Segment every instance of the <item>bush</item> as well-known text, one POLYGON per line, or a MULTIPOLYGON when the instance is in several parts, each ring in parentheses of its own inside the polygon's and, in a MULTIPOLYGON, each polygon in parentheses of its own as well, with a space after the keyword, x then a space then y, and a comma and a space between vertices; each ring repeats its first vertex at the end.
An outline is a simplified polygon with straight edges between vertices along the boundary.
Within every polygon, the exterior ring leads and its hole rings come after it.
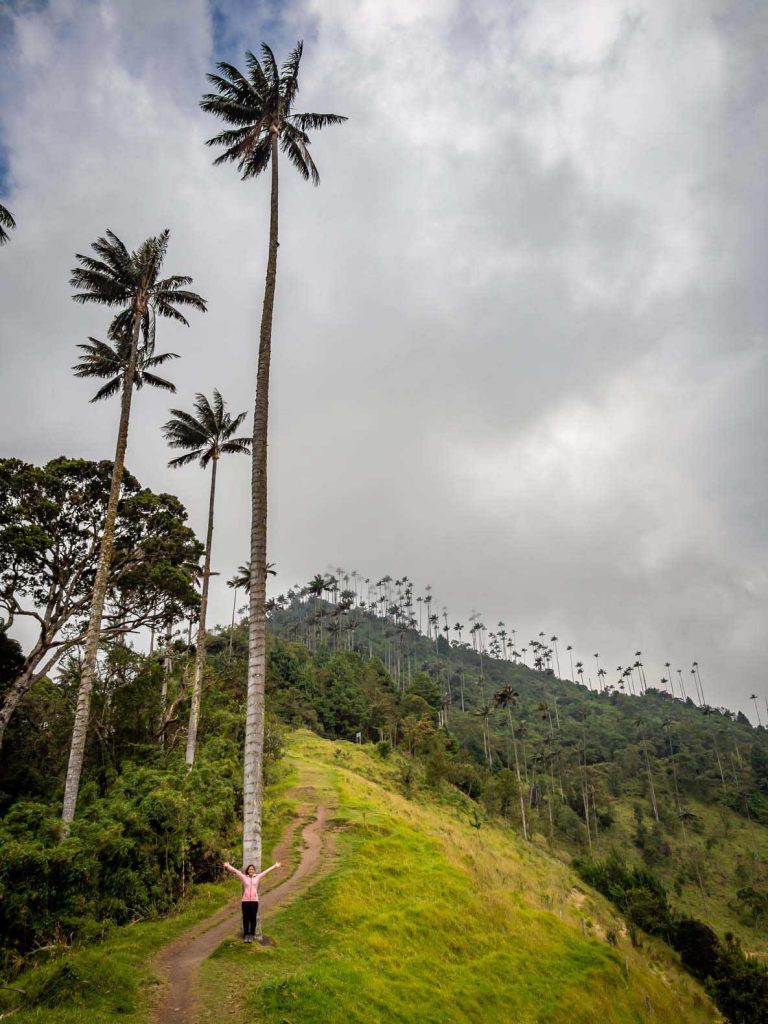
POLYGON ((676 923, 670 942, 680 954, 683 964, 693 975, 702 980, 717 973, 720 950, 720 943, 715 932, 702 922, 695 919, 683 918, 676 923))
POLYGON ((666 890, 662 882, 646 869, 639 868, 627 869, 618 851, 612 850, 607 859, 601 862, 593 862, 578 859, 573 863, 582 878, 614 902, 629 919, 631 923, 649 933, 669 939, 673 924, 673 917, 666 890))
MULTIPOLYGON (((60 823, 50 807, 31 801, 17 801, 0 827, 0 933, 4 938, 0 967, 6 974, 32 948, 49 943, 54 932, 66 940, 84 939, 102 931, 105 923, 121 924, 167 911, 186 896, 191 880, 210 880, 218 875, 221 851, 228 843, 237 821, 238 790, 229 779, 228 762, 218 765, 208 762, 190 774, 182 764, 165 769, 126 764, 107 797, 86 801, 67 841, 59 842, 60 823)), ((50 978, 53 987, 76 985, 76 979, 50 978)))

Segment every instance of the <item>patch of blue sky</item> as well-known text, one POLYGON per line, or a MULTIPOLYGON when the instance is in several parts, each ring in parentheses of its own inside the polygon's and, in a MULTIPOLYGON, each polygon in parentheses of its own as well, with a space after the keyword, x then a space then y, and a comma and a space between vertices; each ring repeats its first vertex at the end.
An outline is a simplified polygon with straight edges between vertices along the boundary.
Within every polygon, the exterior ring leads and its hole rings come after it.
MULTIPOLYGON (((8 100, 8 96, 12 87, 12 53, 14 38, 14 30, 13 15, 20 7, 20 3, 0 1, 0 67, 4 69, 7 73, 0 75, 0 93, 4 105, 8 100)), ((4 141, 2 123, 0 117, 0 197, 7 197, 11 189, 12 183, 8 148, 4 141)))
POLYGON ((7 197, 11 190, 12 182, 12 178, 8 151, 6 146, 0 141, 0 197, 7 197))
POLYGON ((289 0, 210 0, 213 31, 214 59, 226 61, 240 67, 245 52, 248 48, 258 55, 261 42, 266 42, 272 49, 279 63, 283 62, 299 39, 310 40, 314 35, 313 28, 300 13, 300 5, 289 0))

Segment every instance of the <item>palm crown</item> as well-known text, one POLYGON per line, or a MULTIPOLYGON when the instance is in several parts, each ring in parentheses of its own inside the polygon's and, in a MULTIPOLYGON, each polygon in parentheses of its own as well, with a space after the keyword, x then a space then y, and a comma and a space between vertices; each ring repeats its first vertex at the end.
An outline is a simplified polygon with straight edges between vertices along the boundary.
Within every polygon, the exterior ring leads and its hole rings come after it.
MULTIPOLYGON (((250 593, 251 572, 250 567, 250 563, 239 566, 236 572, 233 576, 227 583, 228 587, 235 589, 243 589, 246 593, 250 593)), ((266 569, 267 575, 277 576, 274 567, 274 563, 267 563, 266 569)))
MULTIPOLYGON (((75 375, 82 378, 109 378, 93 397, 91 403, 108 398, 117 393, 121 387, 130 362, 132 338, 130 329, 113 321, 107 336, 114 342, 113 346, 89 336, 89 342, 77 345, 83 352, 73 370, 75 375)), ((157 376, 149 371, 171 359, 179 358, 176 353, 154 354, 154 339, 151 333, 144 340, 142 347, 138 350, 133 382, 138 391, 145 384, 173 392, 177 389, 173 383, 157 376)))
POLYGON ((250 590, 250 564, 239 566, 236 572, 227 584, 230 588, 237 589, 244 589, 247 594, 250 590))
POLYGON ((180 467, 198 459, 204 469, 212 459, 217 460, 221 454, 250 452, 251 437, 232 437, 241 425, 247 414, 244 412, 233 418, 226 410, 224 401, 218 391, 214 389, 212 405, 204 394, 196 394, 194 405, 196 415, 177 409, 172 409, 173 418, 163 426, 164 437, 172 448, 187 449, 186 453, 168 462, 170 467, 180 467))
POLYGON ((0 206, 0 246, 8 242, 10 237, 7 231, 16 227, 16 223, 12 215, 1 203, 0 206))
POLYGON ((161 278, 160 274, 168 246, 169 232, 166 228, 158 236, 148 238, 135 252, 129 252, 122 241, 109 230, 91 246, 99 258, 76 253, 80 266, 73 269, 70 281, 71 286, 79 290, 72 298, 79 303, 94 302, 103 305, 124 307, 114 322, 116 330, 133 323, 134 317, 141 317, 145 337, 150 337, 155 316, 167 317, 188 325, 187 320, 177 307, 190 306, 201 311, 206 311, 206 302, 198 294, 185 289, 192 281, 191 277, 179 275, 161 278))
POLYGON ((319 174, 309 151, 310 141, 307 131, 345 122, 347 118, 336 114, 291 113, 298 90, 298 72, 304 44, 299 42, 280 69, 271 49, 265 42, 261 44, 262 61, 250 51, 246 52, 247 76, 228 63, 217 63, 219 73, 206 76, 218 92, 204 95, 200 103, 202 109, 219 117, 226 123, 233 126, 208 141, 206 145, 226 147, 214 163, 236 162, 243 179, 257 176, 269 166, 272 140, 275 135, 281 148, 305 180, 311 179, 314 185, 319 184, 319 174))

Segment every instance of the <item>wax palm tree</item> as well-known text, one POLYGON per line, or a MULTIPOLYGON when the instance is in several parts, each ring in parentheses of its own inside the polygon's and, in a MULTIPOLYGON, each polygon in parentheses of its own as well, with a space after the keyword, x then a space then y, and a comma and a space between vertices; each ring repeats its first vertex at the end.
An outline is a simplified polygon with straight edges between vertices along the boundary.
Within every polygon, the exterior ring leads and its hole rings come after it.
POLYGON ((695 676, 698 683, 699 693, 700 691, 702 705, 706 704, 703 690, 698 663, 697 661, 692 661, 692 671, 695 676))
POLYGON ((170 318, 187 325, 187 321, 179 307, 187 306, 204 312, 207 304, 199 295, 186 289, 192 281, 191 277, 176 275, 165 278, 160 276, 168 245, 169 231, 165 230, 158 236, 149 238, 135 251, 129 252, 122 241, 111 231, 91 244, 96 256, 75 254, 80 265, 73 269, 70 283, 77 291, 73 298, 77 302, 117 307, 120 311, 113 322, 114 332, 130 331, 130 349, 127 354, 121 391, 121 409, 111 485, 103 528, 85 641, 82 667, 63 802, 63 836, 67 835, 75 814, 98 651, 98 647, 114 539, 114 529, 124 469, 133 387, 136 382, 140 334, 146 339, 153 338, 155 321, 158 316, 170 318))
POLYGON ((684 686, 682 673, 682 669, 676 669, 679 679, 679 683, 683 700, 687 702, 687 695, 684 686))
POLYGON ((266 662, 267 464, 268 408, 272 323, 276 280, 278 237, 278 155, 281 150, 302 176, 317 185, 320 177, 309 151, 310 140, 307 132, 343 122, 346 118, 333 114, 293 113, 303 44, 299 42, 280 69, 271 48, 262 42, 261 61, 251 52, 246 53, 247 76, 228 63, 217 63, 218 73, 207 76, 216 91, 202 96, 201 108, 221 119, 229 127, 208 141, 208 145, 224 147, 215 164, 235 163, 243 179, 256 177, 271 167, 270 228, 266 280, 261 323, 253 433, 251 553, 252 584, 250 593, 249 646, 244 777, 244 817, 243 862, 261 863, 261 822, 263 791, 264 693, 266 662))
POLYGON ((552 643, 554 650, 556 660, 557 668, 557 672, 558 678, 561 678, 561 670, 559 660, 559 654, 557 646, 558 637, 554 634, 550 639, 550 643, 552 643))
POLYGON ((250 573, 244 574, 244 570, 248 570, 248 566, 240 566, 237 571, 227 582, 227 586, 233 590, 233 602, 228 660, 231 660, 237 601, 237 593, 239 589, 243 589, 248 593, 250 589, 250 573))
POLYGON ((248 413, 242 412, 233 418, 226 410, 226 404, 218 390, 214 389, 212 404, 204 394, 197 393, 194 403, 194 414, 178 409, 171 409, 172 417, 163 427, 163 435, 172 449, 186 449, 185 453, 169 461, 169 468, 179 468, 196 460, 204 470, 211 464, 211 475, 205 555, 191 704, 187 737, 186 764, 190 768, 194 765, 202 689, 202 680, 205 657, 206 622, 214 522, 215 496, 218 461, 224 454, 249 454, 251 438, 235 436, 248 413))
POLYGON ((0 204, 0 246, 6 244, 10 239, 8 231, 16 228, 16 224, 15 220, 7 208, 0 204))
POLYGON ((751 694, 749 699, 753 701, 755 706, 756 713, 758 720, 758 724, 761 728, 762 724, 759 709, 757 701, 757 694, 751 694))
MULTIPOLYGON (((106 383, 94 394, 91 403, 113 396, 122 388, 131 356, 131 330, 118 319, 109 327, 108 336, 112 345, 89 336, 89 342, 76 346, 83 351, 72 371, 77 377, 107 379, 106 383)), ((179 356, 175 353, 154 354, 154 339, 152 331, 137 351, 134 372, 134 387, 139 391, 145 384, 175 393, 175 385, 149 371, 179 356)))
POLYGON ((480 706, 475 709, 472 713, 474 716, 482 719, 482 730, 485 753, 488 761, 488 766, 492 771, 493 763, 489 725, 491 715, 493 708, 491 704, 484 700, 480 706))
MULTIPOLYGON (((113 346, 90 336, 88 342, 76 346, 83 351, 77 364, 72 369, 76 377, 108 379, 92 398, 91 403, 111 397, 118 392, 122 386, 130 358, 131 344, 130 328, 120 324, 119 317, 110 327, 108 334, 113 346)), ((176 353, 154 354, 153 331, 138 351, 134 379, 134 387, 139 390, 146 384, 175 393, 176 389, 173 383, 149 371, 171 359, 179 358, 176 353)), ((151 629, 149 653, 151 657, 153 651, 155 626, 151 629)))
POLYGON ((645 722, 639 717, 635 722, 635 726, 640 733, 649 784, 652 809, 656 823, 660 821, 653 778, 647 745, 647 741, 645 731, 645 722))
POLYGON ((529 840, 525 809, 525 805, 515 729, 511 710, 516 706, 519 694, 510 684, 507 684, 493 695, 494 706, 506 711, 508 724, 512 739, 514 755, 516 776, 518 785, 522 830, 525 841, 529 840))
POLYGON ((664 664, 667 674, 669 681, 670 688, 673 697, 675 696, 674 687, 672 676, 671 664, 668 660, 664 664))
MULTIPOLYGON (((230 581, 228 581, 228 586, 238 589, 243 589, 246 593, 250 592, 251 579, 250 564, 238 566, 237 571, 230 581)), ((276 576, 277 574, 274 568, 274 563, 267 563, 267 575, 276 576)))

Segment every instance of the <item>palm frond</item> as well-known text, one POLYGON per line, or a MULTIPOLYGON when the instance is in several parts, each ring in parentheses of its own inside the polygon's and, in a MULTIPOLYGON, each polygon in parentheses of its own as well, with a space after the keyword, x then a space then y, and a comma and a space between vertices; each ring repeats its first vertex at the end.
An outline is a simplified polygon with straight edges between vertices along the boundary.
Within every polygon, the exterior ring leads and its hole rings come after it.
POLYGON ((10 239, 8 231, 16 228, 16 221, 8 209, 0 203, 0 245, 6 244, 10 239))
POLYGON ((143 361, 143 366, 148 368, 162 365, 170 359, 176 359, 181 357, 176 353, 169 352, 156 355, 147 356, 143 361))
POLYGON ((248 454, 250 451, 250 446, 252 442, 252 438, 239 438, 224 442, 220 447, 220 452, 228 454, 230 453, 235 454, 239 453, 248 454))
POLYGON ((81 378, 88 378, 92 377, 105 378, 119 372, 122 368, 119 356, 112 348, 95 338, 89 338, 89 343, 78 344, 77 347, 85 353, 79 357, 79 362, 72 367, 74 375, 81 378))
POLYGON ((270 91, 273 91, 279 84, 280 78, 280 74, 276 59, 272 50, 267 43, 262 42, 260 45, 262 55, 263 73, 270 91))
MULTIPOLYGON (((197 430, 204 434, 203 426, 200 423, 192 414, 180 409, 170 409, 171 414, 187 428, 191 430, 197 430)), ((169 421, 166 426, 170 426, 174 421, 169 421)))
POLYGON ((208 409, 212 410, 214 421, 220 428, 225 415, 224 404, 221 394, 217 389, 214 389, 213 394, 213 405, 208 405, 208 409))
POLYGON ((286 124, 281 140, 281 148, 305 180, 311 179, 314 185, 318 185, 320 180, 318 171, 307 148, 306 136, 286 124))
POLYGON ((141 374, 137 373, 137 388, 139 388, 145 383, 153 387, 166 390, 172 393, 176 393, 176 386, 171 382, 142 370, 141 374))
POLYGON ((247 412, 243 412, 232 418, 227 414, 227 424, 225 437, 228 438, 240 427, 247 415, 247 412))
POLYGON ((189 323, 185 316, 178 310, 171 303, 161 299, 154 302, 155 313, 166 318, 175 320, 181 323, 185 326, 189 326, 189 323))
POLYGON ((226 87, 235 89, 238 95, 244 93, 250 92, 253 87, 251 81, 234 66, 226 62, 219 62, 215 65, 224 77, 223 79, 213 75, 208 75, 209 82, 223 82, 226 87))
POLYGON ((251 82, 261 95, 269 92, 270 84, 259 60, 251 51, 246 51, 245 58, 251 82))
POLYGON ((288 116, 287 120, 303 131, 314 130, 319 130, 327 126, 341 124, 349 120, 346 116, 331 114, 309 113, 303 113, 288 116))
POLYGON ((281 77, 283 90, 284 107, 283 111, 284 117, 289 114, 296 95, 299 89, 298 80, 298 72, 303 50, 303 41, 299 41, 283 65, 281 77))
POLYGON ((91 403, 112 397, 115 394, 121 389, 124 375, 120 374, 102 386, 90 400, 91 403))
POLYGON ((168 466, 172 468, 179 468, 192 462, 200 458, 203 450, 199 449, 177 457, 169 461, 168 466))

